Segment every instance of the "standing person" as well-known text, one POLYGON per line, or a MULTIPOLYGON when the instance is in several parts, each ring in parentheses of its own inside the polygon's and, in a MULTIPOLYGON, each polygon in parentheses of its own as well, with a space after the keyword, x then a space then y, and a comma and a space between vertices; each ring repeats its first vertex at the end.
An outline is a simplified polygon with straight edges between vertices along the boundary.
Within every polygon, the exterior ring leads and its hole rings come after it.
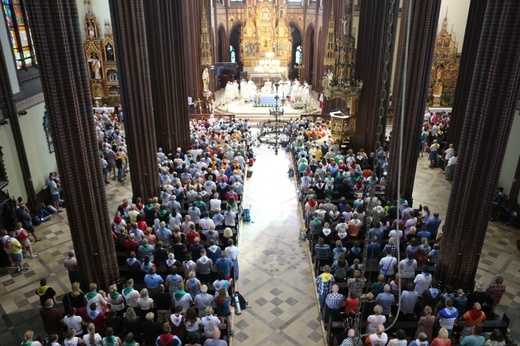
POLYGON ((213 309, 210 305, 204 310, 205 314, 205 317, 201 318, 201 322, 203 327, 204 335, 207 339, 211 338, 215 330, 219 330, 220 323, 220 319, 217 316, 213 315, 213 309))
POLYGON ((53 334, 62 335, 63 328, 65 325, 64 321, 63 316, 60 310, 54 307, 54 302, 52 298, 48 298, 44 303, 40 311, 40 315, 42 319, 43 323, 44 329, 47 333, 49 335, 53 334))
POLYGON ((228 328, 230 335, 233 335, 234 333, 232 326, 232 319, 230 306, 231 300, 225 287, 223 287, 218 290, 218 295, 214 300, 215 308, 215 312, 219 318, 222 323, 226 321, 228 325, 228 328))
POLYGON ((36 258, 37 256, 38 255, 34 254, 33 249, 31 243, 29 239, 28 233, 26 229, 22 227, 22 223, 17 221, 16 225, 15 232, 16 237, 22 246, 23 247, 22 251, 26 257, 32 258, 36 258), (29 255, 27 255, 27 250, 29 253, 29 255))
POLYGON ((71 284, 75 282, 79 282, 80 281, 80 277, 77 262, 77 260, 73 251, 69 251, 68 253, 68 257, 64 260, 64 267, 67 269, 69 278, 71 284))
POLYGON ((345 299, 343 295, 339 293, 339 285, 332 285, 332 292, 328 294, 325 301, 326 307, 324 319, 325 323, 329 323, 329 316, 332 316, 333 319, 339 316, 341 306, 344 300, 345 299))
POLYGON ((17 272, 23 272, 21 273, 28 271, 28 268, 24 268, 23 265, 23 247, 22 245, 15 236, 17 236, 16 235, 15 231, 11 231, 10 234, 9 250, 13 261, 15 266, 17 267, 17 272))
POLYGON ((501 276, 496 276, 496 277, 493 283, 487 288, 486 292, 488 295, 493 301, 492 306, 493 304, 493 311, 500 302, 501 299, 506 290, 506 286, 503 283, 503 277, 501 276))
POLYGON ((384 332, 385 328, 383 324, 379 324, 381 325, 378 325, 374 333, 370 334, 365 340, 365 344, 369 346, 373 346, 386 345, 388 341, 388 335, 384 332))
POLYGON ((0 234, 1 237, 0 240, 2 244, 3 249, 5 252, 8 258, 11 267, 15 267, 14 260, 13 262, 13 258, 11 255, 10 248, 11 238, 8 233, 6 229, 3 229, 0 234))
POLYGON ((430 166, 428 167, 432 168, 436 167, 437 161, 437 154, 440 146, 439 145, 437 142, 437 140, 434 140, 432 145, 430 147, 430 151, 429 156, 430 166))
POLYGON ((43 277, 40 281, 40 286, 37 287, 35 291, 38 296, 39 296, 40 300, 42 306, 44 306, 46 301, 49 299, 52 299, 54 303, 54 298, 56 294, 55 290, 51 287, 47 285, 47 279, 43 277))
POLYGON ((171 312, 171 296, 169 292, 165 292, 164 285, 160 284, 158 288, 158 292, 152 297, 154 301, 157 314, 157 322, 162 323, 167 323, 169 316, 171 312))
POLYGON ((54 179, 54 173, 52 172, 50 173, 49 174, 49 179, 48 186, 52 197, 53 205, 59 213, 60 211, 61 213, 60 204, 60 199, 61 201, 59 187, 58 185, 54 179))
POLYGON ((458 316, 458 310, 453 307, 453 300, 447 299, 445 302, 445 308, 439 311, 438 316, 437 314, 436 320, 439 321, 440 328, 445 328, 448 332, 450 336, 453 331, 453 327, 456 320, 458 316))
POLYGON ((110 181, 108 181, 108 164, 107 160, 102 156, 104 155, 100 155, 100 158, 103 175, 105 185, 110 183, 110 181))
POLYGON ((445 328, 440 328, 438 335, 435 339, 433 339, 430 345, 433 346, 451 346, 451 339, 450 339, 448 330, 445 328))
POLYGON ((392 256, 392 249, 387 247, 386 252, 386 256, 382 258, 379 262, 380 274, 386 275, 385 276, 388 282, 389 281, 394 277, 395 273, 395 268, 398 263, 396 258, 392 256))
POLYGON ((428 271, 428 267, 426 266, 422 266, 422 272, 416 276, 414 280, 415 286, 415 291, 419 297, 421 297, 425 290, 429 288, 432 281, 432 276, 426 271, 428 271))
POLYGON ((86 346, 101 346, 103 345, 102 341, 102 337, 97 333, 95 332, 95 328, 94 324, 88 322, 87 327, 87 332, 88 333, 83 336, 83 340, 86 346))
POLYGON ((228 346, 228 344, 225 340, 221 340, 220 337, 221 337, 221 333, 219 329, 215 329, 217 330, 214 330, 212 336, 213 336, 212 339, 207 338, 203 345, 204 346, 228 346))
POLYGON ((482 333, 482 326, 480 325, 474 325, 472 329, 472 334, 463 338, 460 344, 462 346, 483 346, 486 342, 485 338, 481 335, 482 333))
POLYGON ((237 281, 239 277, 239 273, 238 256, 240 252, 237 246, 234 245, 234 241, 230 238, 227 242, 227 246, 224 250, 228 258, 232 260, 234 268, 234 280, 237 281))
POLYGON ((324 307, 325 301, 328 294, 332 292, 332 287, 335 281, 335 280, 332 274, 330 274, 331 269, 329 265, 325 265, 323 269, 324 272, 316 278, 317 287, 319 295, 320 303, 320 308, 322 312, 324 307))
POLYGON ((30 212, 30 211, 27 207, 23 202, 23 198, 22 200, 19 196, 18 200, 20 204, 17 206, 18 214, 18 219, 21 223, 21 227, 30 233, 30 234, 33 238, 35 242, 41 240, 35 236, 35 230, 32 223, 32 218, 30 212))
POLYGON ((454 174, 455 169, 457 161, 457 154, 456 152, 447 160, 447 164, 445 174, 445 178, 450 181, 453 180, 454 174))

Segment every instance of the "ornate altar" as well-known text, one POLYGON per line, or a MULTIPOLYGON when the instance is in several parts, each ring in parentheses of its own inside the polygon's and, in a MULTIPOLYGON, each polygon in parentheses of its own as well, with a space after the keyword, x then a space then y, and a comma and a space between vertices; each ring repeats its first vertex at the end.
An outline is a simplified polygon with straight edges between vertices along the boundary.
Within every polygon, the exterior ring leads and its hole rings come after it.
POLYGON ((120 103, 119 80, 116 62, 116 55, 114 42, 110 22, 105 19, 103 34, 101 31, 96 17, 92 12, 91 0, 85 0, 85 6, 86 10, 85 21, 86 39, 84 43, 84 48, 91 91, 92 99, 94 107, 98 107, 104 104, 115 105, 120 103))
POLYGON ((280 61, 280 66, 285 68, 284 76, 287 76, 287 68, 291 60, 292 54, 292 46, 290 29, 286 15, 287 11, 287 6, 285 1, 280 1, 278 5, 270 1, 262 1, 248 0, 247 5, 245 22, 241 34, 240 60, 243 62, 244 70, 253 73, 254 66, 259 66, 260 60, 265 59, 266 53, 274 53, 274 58, 280 61))
POLYGON ((455 39, 455 34, 447 32, 447 13, 443 23, 442 29, 436 37, 435 44, 433 61, 431 69, 430 83, 428 91, 428 106, 439 107, 451 107, 453 104, 455 89, 458 75, 460 59, 457 55, 457 49, 458 45, 455 39))

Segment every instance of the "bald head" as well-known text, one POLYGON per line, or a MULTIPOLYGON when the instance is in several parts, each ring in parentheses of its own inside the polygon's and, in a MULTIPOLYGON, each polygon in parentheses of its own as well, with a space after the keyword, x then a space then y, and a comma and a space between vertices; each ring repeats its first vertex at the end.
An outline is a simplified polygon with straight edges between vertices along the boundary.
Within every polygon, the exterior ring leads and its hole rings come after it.
POLYGON ((338 285, 333 285, 332 288, 333 293, 334 292, 338 292, 339 290, 339 289, 338 285))

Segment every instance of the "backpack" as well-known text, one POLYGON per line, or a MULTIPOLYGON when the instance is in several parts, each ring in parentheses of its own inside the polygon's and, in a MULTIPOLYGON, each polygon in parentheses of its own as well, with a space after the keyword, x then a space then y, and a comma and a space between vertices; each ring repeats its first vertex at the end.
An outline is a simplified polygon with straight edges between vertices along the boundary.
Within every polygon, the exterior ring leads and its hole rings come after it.
POLYGON ((246 208, 244 209, 243 210, 243 222, 251 222, 251 220, 250 209, 246 208))
POLYGON ((242 295, 237 291, 236 290, 234 295, 235 297, 235 302, 237 297, 238 299, 238 301, 240 305, 241 310, 245 310, 247 307, 248 303, 242 295))

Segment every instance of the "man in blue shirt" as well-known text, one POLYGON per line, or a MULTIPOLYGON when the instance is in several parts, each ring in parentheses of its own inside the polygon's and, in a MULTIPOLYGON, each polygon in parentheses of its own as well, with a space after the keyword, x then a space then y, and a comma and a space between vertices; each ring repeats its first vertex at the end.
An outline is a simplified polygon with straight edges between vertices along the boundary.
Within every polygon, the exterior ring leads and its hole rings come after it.
POLYGON ((164 281, 160 275, 156 274, 156 269, 152 267, 149 271, 149 274, 145 275, 144 281, 148 290, 150 295, 154 294, 158 292, 158 288, 164 281))
POLYGON ((225 280, 229 280, 231 276, 231 268, 233 264, 233 261, 227 257, 226 253, 223 250, 220 255, 220 258, 214 263, 218 273, 220 271, 224 273, 225 280))
POLYGON ((434 217, 429 219, 426 223, 426 230, 431 233, 430 234, 430 239, 436 239, 438 231, 438 229, 442 221, 443 220, 439 217, 439 213, 433 213, 434 217))

